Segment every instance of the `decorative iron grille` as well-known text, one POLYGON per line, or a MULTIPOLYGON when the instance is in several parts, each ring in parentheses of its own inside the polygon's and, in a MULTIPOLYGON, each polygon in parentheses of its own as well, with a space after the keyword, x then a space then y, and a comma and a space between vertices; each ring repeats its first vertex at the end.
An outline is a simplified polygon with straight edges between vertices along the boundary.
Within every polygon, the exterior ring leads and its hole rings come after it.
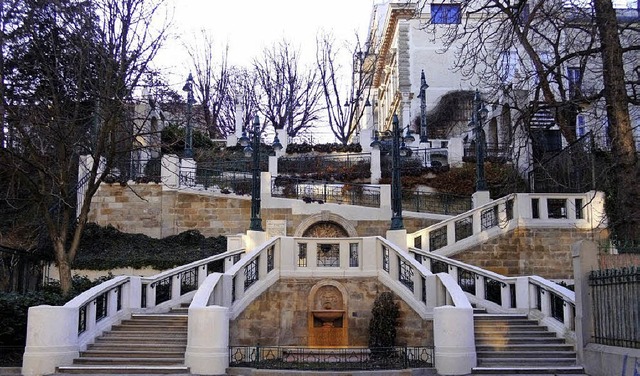
POLYGON ((180 296, 186 293, 197 289, 198 285, 198 277, 197 268, 193 268, 183 272, 179 274, 180 288, 180 296))
POLYGON ((414 237, 414 248, 422 249, 422 237, 421 235, 414 237))
POLYGON ((462 290, 475 295, 476 291, 476 282, 475 273, 467 270, 462 269, 458 269, 458 283, 462 290))
POLYGON ((434 367, 434 347, 390 347, 369 349, 365 348, 321 348, 299 347, 261 347, 255 346, 239 347, 235 346, 229 348, 229 367, 247 367, 259 369, 287 369, 311 371, 316 370, 330 371, 353 370, 367 370, 425 368, 434 367))
POLYGON ((232 280, 232 287, 231 292, 232 298, 232 302, 235 302, 236 300, 236 295, 237 297, 236 290, 236 281, 237 277, 235 275, 232 280))
POLYGON ((505 204, 506 218, 508 220, 512 220, 514 217, 514 200, 512 199, 508 199, 505 204))
POLYGON ((371 161, 370 154, 345 154, 337 156, 310 156, 282 157, 278 159, 278 171, 286 171, 291 175, 319 175, 321 173, 324 178, 332 178, 338 180, 345 175, 356 175, 357 178, 365 179, 370 177, 371 165, 371 161))
POLYGON ((429 250, 432 252, 443 247, 447 246, 447 226, 443 226, 433 230, 429 234, 429 246, 430 246, 429 250))
POLYGON ((244 283, 244 289, 245 291, 251 286, 258 281, 259 277, 259 258, 257 257, 249 263, 244 269, 244 274, 245 278, 244 283))
POLYGON ((550 297, 551 313, 552 317, 559 321, 564 323, 564 307, 565 303, 562 297, 548 290, 550 297))
POLYGON ((298 267, 307 267, 307 244, 305 243, 299 243, 298 246, 298 267))
POLYGON ((267 249, 267 273, 268 273, 274 269, 274 255, 275 251, 274 246, 272 246, 267 249))
POLYGON ((494 206, 492 207, 481 211, 481 228, 483 231, 489 229, 498 225, 498 206, 494 206))
POLYGON ((433 274, 442 273, 448 273, 448 266, 445 262, 437 260, 431 259, 431 265, 430 269, 433 274))
POLYGON ((340 267, 340 244, 325 244, 317 244, 317 267, 340 267))
POLYGON ((409 263, 402 259, 403 258, 398 257, 398 260, 400 268, 399 277, 399 281, 404 285, 411 291, 414 292, 414 284, 413 280, 414 272, 409 263))
POLYGON ((96 307, 96 319, 95 317, 96 322, 98 322, 107 316, 108 312, 108 298, 109 292, 106 292, 96 297, 95 302, 94 300, 96 307))
POLYGON ((78 330, 78 334, 80 334, 86 331, 87 327, 87 304, 86 304, 79 308, 79 315, 78 330))
POLYGON ((171 296, 172 284, 172 277, 167 277, 152 284, 151 287, 155 287, 156 299, 156 305, 164 302, 170 300, 171 296))
POLYGON ((383 270, 387 272, 388 273, 390 269, 389 260, 389 249, 385 246, 383 246, 382 249, 382 262, 383 270))
POLYGON ((489 278, 485 278, 485 299, 502 306, 502 295, 501 291, 502 283, 498 281, 489 278))
POLYGON ((426 279, 425 277, 421 277, 422 288, 421 292, 421 296, 422 302, 427 303, 426 286, 426 279))
POLYGON ((326 181, 317 181, 306 179, 283 176, 279 176, 272 179, 272 197, 278 197, 300 199, 308 203, 312 202, 346 204, 370 207, 380 207, 380 190, 379 186, 360 184, 345 184, 329 183, 326 181))
POLYGON ((359 250, 358 243, 350 243, 349 246, 349 266, 352 267, 358 267, 359 265, 359 259, 358 254, 359 250))
POLYGON ((235 254, 233 257, 233 264, 235 264, 240 261, 240 260, 242 256, 242 254, 238 253, 240 254, 235 254))
POLYGON ((459 220, 455 222, 455 238, 456 242, 471 236, 473 233, 473 218, 474 217, 470 216, 459 220))
POLYGON ((142 284, 141 293, 141 308, 146 308, 147 306, 147 290, 148 284, 142 284))
POLYGON ((115 289, 116 297, 116 310, 119 311, 122 309, 122 285, 120 285, 115 289))

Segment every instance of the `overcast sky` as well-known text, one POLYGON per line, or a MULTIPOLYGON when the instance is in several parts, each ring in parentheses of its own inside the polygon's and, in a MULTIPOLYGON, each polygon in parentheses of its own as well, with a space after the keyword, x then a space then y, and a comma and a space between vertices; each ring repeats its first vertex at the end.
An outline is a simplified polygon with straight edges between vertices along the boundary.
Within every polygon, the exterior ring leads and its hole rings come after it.
MULTIPOLYGON (((202 29, 209 31, 220 51, 225 44, 229 44, 229 62, 235 65, 249 65, 253 57, 259 56, 263 49, 285 38, 297 48, 308 62, 313 62, 315 54, 315 39, 318 31, 323 29, 332 32, 338 40, 353 40, 356 30, 363 36, 367 30, 374 0, 269 0, 222 1, 218 0, 168 0, 174 14, 172 30, 174 34, 189 41, 194 40, 202 29)), ((158 61, 164 68, 169 80, 183 81, 188 71, 186 53, 182 47, 182 41, 172 37, 167 43, 165 48, 158 57, 158 61)))

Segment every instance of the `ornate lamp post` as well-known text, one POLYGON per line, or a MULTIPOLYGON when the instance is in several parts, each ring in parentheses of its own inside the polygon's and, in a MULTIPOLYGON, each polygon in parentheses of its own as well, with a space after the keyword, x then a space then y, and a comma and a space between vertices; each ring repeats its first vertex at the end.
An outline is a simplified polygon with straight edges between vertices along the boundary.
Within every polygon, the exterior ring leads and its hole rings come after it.
POLYGON ((478 90, 476 90, 474 98, 474 110, 472 116, 471 126, 473 127, 476 146, 476 191, 486 191, 487 189, 484 171, 485 145, 485 136, 483 128, 483 119, 487 117, 488 111, 485 107, 478 90))
POLYGON ((418 96, 421 100, 420 109, 421 113, 420 120, 420 142, 424 143, 428 142, 427 122, 426 115, 426 89, 430 86, 426 82, 425 74, 423 69, 421 75, 421 81, 420 92, 418 96))
MULTIPOLYGON (((415 139, 408 128, 404 138, 401 134, 402 130, 399 125, 398 115, 394 114, 392 121, 393 128, 392 129, 392 150, 391 148, 392 161, 391 203, 392 214, 390 230, 399 230, 404 229, 402 213, 402 197, 400 157, 406 156, 411 151, 406 147, 405 142, 412 143, 415 139)), ((371 144, 371 148, 378 149, 382 146, 376 135, 376 139, 371 144)))
POLYGON ((190 73, 182 90, 187 92, 187 119, 185 141, 184 158, 193 158, 192 139, 191 116, 192 106, 195 102, 193 94, 193 78, 191 73, 190 73))
MULTIPOLYGON (((255 115, 253 123, 253 130, 247 128, 239 140, 240 145, 244 147, 244 153, 246 157, 252 157, 252 176, 251 209, 250 230, 255 231, 264 231, 262 227, 262 223, 260 215, 261 200, 260 195, 261 188, 260 171, 260 133, 261 135, 260 121, 258 115, 255 115), (251 134, 251 141, 248 136, 248 134, 251 134)), ((276 135, 272 146, 276 150, 283 149, 276 135)))

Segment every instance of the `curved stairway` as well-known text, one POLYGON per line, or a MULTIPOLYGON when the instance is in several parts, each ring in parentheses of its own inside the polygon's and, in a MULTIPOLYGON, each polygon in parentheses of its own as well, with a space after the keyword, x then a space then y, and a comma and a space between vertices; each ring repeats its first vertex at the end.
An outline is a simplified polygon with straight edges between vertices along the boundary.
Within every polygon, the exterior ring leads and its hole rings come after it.
POLYGON ((528 319, 525 314, 497 314, 475 313, 474 318, 475 336, 478 366, 474 368, 472 374, 479 375, 584 375, 584 368, 576 365, 576 356, 573 346, 567 343, 561 338, 557 338, 554 332, 549 332, 545 326, 538 325, 536 321, 528 319))
POLYGON ((129 319, 116 326, 96 339, 95 343, 88 346, 87 350, 80 353, 80 357, 74 360, 73 365, 58 367, 56 374, 188 374, 189 370, 184 363, 184 357, 187 341, 187 314, 179 311, 174 311, 168 314, 135 314, 129 319))

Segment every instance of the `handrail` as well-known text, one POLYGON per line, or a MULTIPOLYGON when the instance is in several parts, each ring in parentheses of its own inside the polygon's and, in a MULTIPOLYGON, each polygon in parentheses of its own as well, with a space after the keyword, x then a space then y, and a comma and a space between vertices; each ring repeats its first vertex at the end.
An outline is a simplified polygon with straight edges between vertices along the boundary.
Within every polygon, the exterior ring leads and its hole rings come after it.
POLYGON ((118 276, 93 287, 77 296, 71 300, 67 302, 64 306, 65 307, 75 308, 83 306, 88 303, 95 299, 99 296, 124 284, 129 282, 130 276, 118 276))

